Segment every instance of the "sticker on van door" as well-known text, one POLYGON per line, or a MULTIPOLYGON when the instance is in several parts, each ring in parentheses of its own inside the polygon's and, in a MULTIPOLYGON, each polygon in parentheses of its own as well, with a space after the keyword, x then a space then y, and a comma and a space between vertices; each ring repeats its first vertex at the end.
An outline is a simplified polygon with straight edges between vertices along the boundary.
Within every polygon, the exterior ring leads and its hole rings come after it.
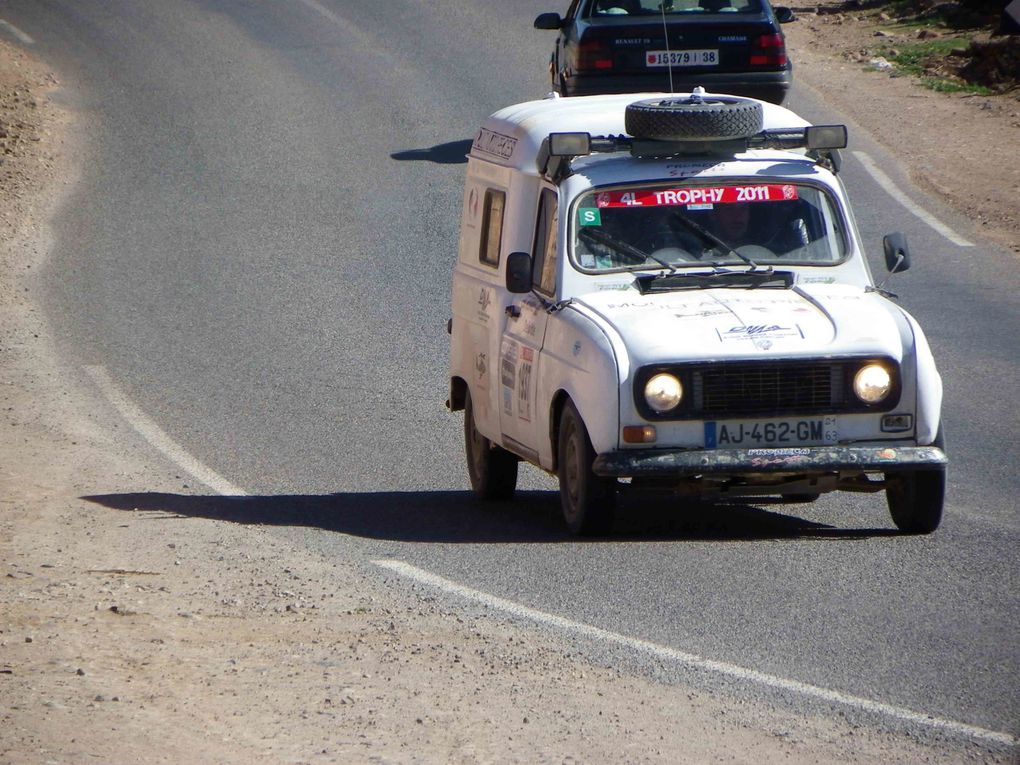
POLYGON ((527 422, 531 422, 531 400, 530 393, 534 354, 534 350, 524 345, 521 349, 521 363, 518 378, 518 390, 517 399, 519 419, 527 422))
POLYGON ((488 358, 486 353, 482 352, 477 354, 474 367, 476 375, 476 382, 480 388, 487 390, 489 385, 488 374, 488 358))
POLYGON ((478 307, 477 318, 483 323, 489 322, 489 308, 493 301, 491 292, 487 287, 482 287, 477 302, 478 307))
POLYGON ((504 413, 509 416, 513 416, 515 395, 517 380, 516 370, 518 357, 518 344, 511 340, 503 339, 501 351, 501 362, 500 366, 503 406, 504 413))

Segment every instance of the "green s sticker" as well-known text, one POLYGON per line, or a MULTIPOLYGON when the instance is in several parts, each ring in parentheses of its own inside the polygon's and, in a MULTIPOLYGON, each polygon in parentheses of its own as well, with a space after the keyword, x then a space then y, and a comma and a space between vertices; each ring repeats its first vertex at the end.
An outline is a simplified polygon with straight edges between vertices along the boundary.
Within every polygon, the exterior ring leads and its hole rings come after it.
POLYGON ((601 226, 601 211, 597 208, 579 208, 578 212, 579 218, 579 225, 584 226, 601 226))

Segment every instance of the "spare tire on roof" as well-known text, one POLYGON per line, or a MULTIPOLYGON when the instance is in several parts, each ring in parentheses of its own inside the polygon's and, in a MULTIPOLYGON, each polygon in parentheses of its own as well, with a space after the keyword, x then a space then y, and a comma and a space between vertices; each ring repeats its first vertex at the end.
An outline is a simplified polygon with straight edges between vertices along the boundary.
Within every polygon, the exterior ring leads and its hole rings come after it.
POLYGON ((625 112, 625 129, 634 138, 676 141, 699 141, 743 138, 759 133, 763 126, 763 113, 761 104, 755 101, 732 96, 704 96, 696 94, 690 96, 674 96, 640 101, 629 104, 625 112))

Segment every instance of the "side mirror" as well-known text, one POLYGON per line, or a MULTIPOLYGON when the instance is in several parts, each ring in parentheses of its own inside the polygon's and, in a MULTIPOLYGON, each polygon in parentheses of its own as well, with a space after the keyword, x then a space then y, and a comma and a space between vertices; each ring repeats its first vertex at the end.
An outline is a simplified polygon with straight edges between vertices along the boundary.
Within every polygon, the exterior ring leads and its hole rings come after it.
POLYGON ((887 235, 883 238, 883 244, 886 263, 887 268, 890 273, 897 273, 907 270, 910 266, 910 255, 906 237, 902 232, 895 232, 887 235))
POLYGON ((543 13, 536 17, 533 28, 545 30, 557 30, 561 29, 563 25, 563 21, 560 15, 554 12, 543 13))
POLYGON ((509 293, 522 294, 530 292, 532 288, 532 260, 530 254, 523 252, 513 252, 508 255, 506 262, 506 287, 509 293))
POLYGON ((791 8, 782 6, 773 7, 776 19, 779 23, 788 23, 796 20, 796 16, 791 8))

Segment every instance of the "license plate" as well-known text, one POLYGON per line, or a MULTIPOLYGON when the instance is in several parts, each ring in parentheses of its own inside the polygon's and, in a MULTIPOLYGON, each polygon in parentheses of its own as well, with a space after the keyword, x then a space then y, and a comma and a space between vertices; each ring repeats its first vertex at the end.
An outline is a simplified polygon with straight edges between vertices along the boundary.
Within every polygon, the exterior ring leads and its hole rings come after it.
POLYGON ((657 51, 646 51, 646 66, 651 67, 682 66, 716 66, 719 62, 719 49, 703 49, 701 50, 657 51))
POLYGON ((829 445, 837 443, 838 437, 835 416, 827 416, 819 418, 759 420, 747 421, 705 422, 705 448, 740 448, 791 445, 809 446, 814 445, 829 445))

